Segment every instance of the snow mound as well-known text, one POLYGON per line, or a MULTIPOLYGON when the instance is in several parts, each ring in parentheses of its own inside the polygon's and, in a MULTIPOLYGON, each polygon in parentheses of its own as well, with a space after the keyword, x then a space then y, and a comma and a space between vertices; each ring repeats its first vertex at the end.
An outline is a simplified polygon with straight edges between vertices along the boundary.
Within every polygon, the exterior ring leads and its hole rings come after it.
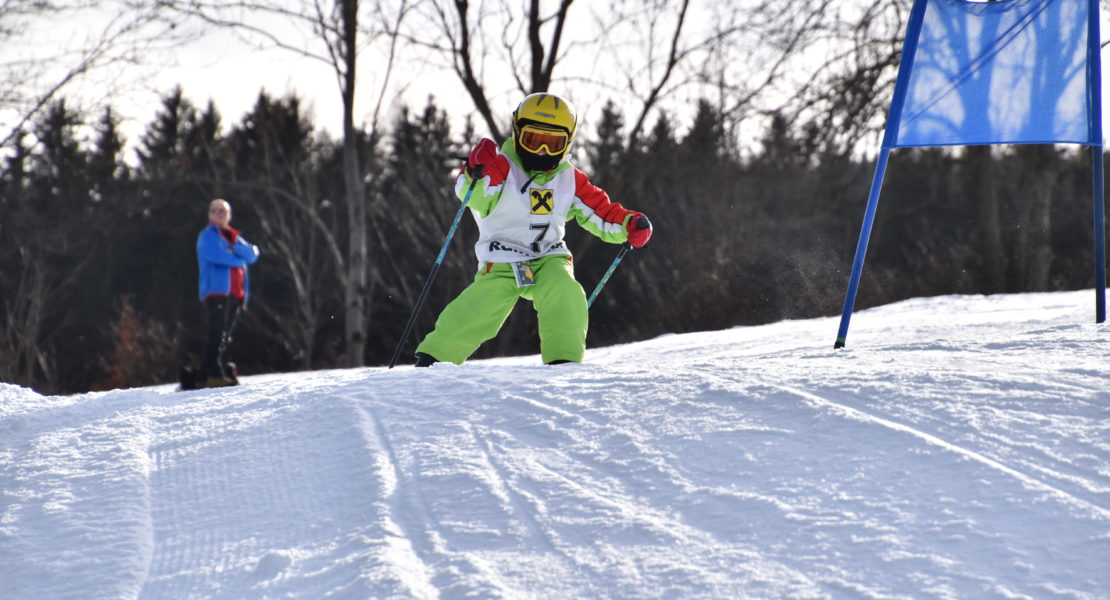
POLYGON ((544 367, 534 355, 416 369, 372 368, 248 377, 240 388, 174 393, 170 386, 48 398, 23 388, 0 383, 0 585, 4 598, 843 598, 1107 598, 1110 591, 1110 328, 1092 323, 1089 292, 915 299, 855 314, 847 349, 832 351, 837 319, 827 318, 683 335, 588 351, 586 364, 544 367))

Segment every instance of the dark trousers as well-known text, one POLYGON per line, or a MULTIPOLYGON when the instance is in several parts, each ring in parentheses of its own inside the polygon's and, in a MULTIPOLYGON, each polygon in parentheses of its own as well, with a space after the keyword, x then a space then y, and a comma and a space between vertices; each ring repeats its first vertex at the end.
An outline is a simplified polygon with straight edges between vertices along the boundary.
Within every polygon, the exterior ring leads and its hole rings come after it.
POLYGON ((210 296, 204 300, 207 317, 207 337, 201 371, 201 377, 205 379, 213 377, 222 377, 230 375, 224 372, 224 355, 231 340, 231 334, 242 306, 238 299, 226 296, 210 296))

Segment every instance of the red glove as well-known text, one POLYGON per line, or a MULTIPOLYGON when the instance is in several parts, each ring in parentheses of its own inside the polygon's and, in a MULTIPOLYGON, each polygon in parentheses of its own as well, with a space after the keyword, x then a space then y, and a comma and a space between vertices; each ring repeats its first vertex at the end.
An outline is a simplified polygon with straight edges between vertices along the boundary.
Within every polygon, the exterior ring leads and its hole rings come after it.
POLYGON ((483 137, 472 150, 468 158, 466 168, 467 174, 472 177, 481 177, 488 176, 490 179, 489 186, 501 185, 508 175, 509 167, 508 159, 498 152, 498 147, 494 141, 483 137))
POLYGON ((650 221, 647 216, 641 213, 635 213, 626 225, 628 241, 633 247, 639 248, 645 245, 652 235, 652 226, 650 221))

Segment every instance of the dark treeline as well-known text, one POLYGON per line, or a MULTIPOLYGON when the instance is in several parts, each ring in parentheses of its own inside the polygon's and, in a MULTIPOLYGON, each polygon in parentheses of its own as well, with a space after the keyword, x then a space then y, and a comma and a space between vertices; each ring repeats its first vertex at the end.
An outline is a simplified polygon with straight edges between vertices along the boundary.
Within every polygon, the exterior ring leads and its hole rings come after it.
MULTIPOLYGON (((224 197, 234 206, 234 225, 264 253, 252 270, 252 302, 237 332, 233 355, 244 374, 335 367, 342 356, 346 245, 341 142, 315 131, 296 99, 260 96, 252 112, 226 127, 214 106, 195 107, 177 90, 164 97, 161 109, 134 145, 137 157, 126 162, 118 121, 110 109, 92 117, 55 102, 3 161, 0 187, 0 380, 58 394, 174 381, 180 362, 199 352, 202 334, 194 247, 211 198, 224 197)), ((662 117, 647 134, 629 143, 619 110, 609 105, 597 123, 584 123, 576 141, 577 163, 617 201, 651 216, 656 234, 649 246, 629 254, 592 309, 589 345, 595 347, 660 335, 839 313, 874 165, 866 161, 821 150, 818 136, 776 118, 757 147, 741 152, 713 104, 702 102, 687 130, 662 117)), ((1052 145, 897 151, 888 170, 857 308, 914 296, 1075 289, 1094 285, 1088 153, 1052 145)), ((453 172, 479 134, 451 129, 447 113, 432 103, 418 111, 403 110, 383 141, 362 137, 371 264, 368 294, 367 362, 386 364, 458 206, 452 195, 453 172)), ((469 282, 477 265, 471 248, 478 232, 467 217, 451 245, 407 350, 430 329, 439 310, 469 282)), ((478 357, 539 352, 534 312, 521 305, 498 337, 479 350, 478 357)), ((571 226, 568 235, 580 281, 589 293, 618 250, 571 226)), ((813 331, 831 345, 836 331, 813 331)))

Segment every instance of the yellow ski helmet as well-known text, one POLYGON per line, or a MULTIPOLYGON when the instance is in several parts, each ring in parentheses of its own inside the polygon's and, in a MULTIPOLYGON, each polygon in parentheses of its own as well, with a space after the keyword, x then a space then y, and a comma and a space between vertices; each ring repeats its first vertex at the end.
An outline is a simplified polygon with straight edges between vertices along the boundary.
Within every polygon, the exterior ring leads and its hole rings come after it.
POLYGON ((533 162, 527 159, 533 157, 537 164, 550 164, 549 168, 553 167, 567 154, 574 138, 577 121, 577 113, 572 104, 557 95, 545 93, 536 93, 525 97, 513 112, 513 140, 518 153, 525 162, 533 162))

